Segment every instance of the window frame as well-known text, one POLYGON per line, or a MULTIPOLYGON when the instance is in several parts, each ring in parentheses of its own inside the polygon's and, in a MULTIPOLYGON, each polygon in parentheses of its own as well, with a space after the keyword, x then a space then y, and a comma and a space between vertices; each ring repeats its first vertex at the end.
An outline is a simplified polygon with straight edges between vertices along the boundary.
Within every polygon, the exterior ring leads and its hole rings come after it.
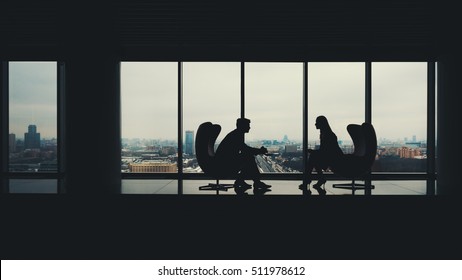
POLYGON ((2 135, 9 135, 9 62, 56 62, 57 100, 56 98, 57 114, 56 116, 57 120, 57 154, 58 168, 57 172, 13 172, 9 171, 9 145, 7 137, 3 137, 1 143, 2 155, 4 155, 1 159, 2 183, 2 193, 10 193, 10 180, 19 179, 28 179, 32 180, 49 179, 53 179, 57 180, 57 187, 56 194, 65 193, 65 186, 64 182, 65 172, 65 141, 64 137, 65 133, 65 127, 64 122, 65 114, 64 112, 65 108, 64 104, 65 94, 65 67, 64 62, 56 60, 13 60, 9 61, 2 61, 0 76, 2 86, 1 91, 1 100, 2 118, 1 129, 2 135))
MULTIPOLYGON (((419 180, 426 181, 426 195, 435 195, 435 181, 437 177, 435 166, 436 161, 435 154, 435 139, 436 135, 435 127, 436 119, 435 110, 436 106, 435 91, 436 80, 435 73, 435 62, 428 60, 425 61, 419 60, 416 62, 423 62, 427 63, 427 132, 427 168, 425 172, 414 173, 398 172, 372 172, 365 184, 371 184, 371 181, 390 181, 394 180, 407 181, 419 180)), ((122 180, 137 179, 171 179, 178 180, 178 195, 183 194, 183 180, 196 180, 213 179, 202 173, 184 173, 182 170, 182 144, 183 138, 182 134, 183 130, 182 112, 183 104, 182 80, 183 74, 182 67, 182 63, 187 61, 178 61, 178 148, 178 173, 122 173, 122 180)), ((307 155, 306 148, 308 145, 308 94, 308 67, 309 61, 270 61, 273 62, 282 62, 303 63, 303 102, 302 140, 304 149, 303 158, 303 166, 306 166, 307 160, 307 155)), ((372 121, 372 68, 372 61, 350 61, 364 63, 365 71, 365 96, 364 121, 368 123, 372 121)), ((262 173, 262 178, 266 180, 297 180, 306 182, 307 172, 301 173, 262 173)), ((241 117, 245 117, 245 63, 262 62, 268 61, 240 61, 241 65, 241 98, 240 102, 241 112, 241 117)), ((343 180, 345 179, 335 174, 327 174, 327 178, 331 180, 343 180)), ((365 194, 372 195, 371 189, 366 189, 365 194)), ((400 60, 395 62, 415 62, 413 61, 400 60)))
MULTIPOLYGON (((2 156, 0 160, 0 170, 2 175, 1 188, 1 193, 9 193, 9 179, 56 179, 58 183, 57 194, 66 193, 64 179, 66 171, 66 156, 64 151, 66 146, 65 131, 65 90, 66 84, 65 63, 58 60, 57 65, 57 127, 58 149, 58 171, 54 173, 33 173, 9 172, 8 165, 8 145, 9 125, 9 61, 1 61, 0 74, 1 83, 0 94, 1 119, 0 128, 3 136, 0 142, 2 156)), ((426 195, 435 195, 435 183, 437 179, 436 160, 436 62, 431 60, 417 60, 427 63, 427 117, 426 121, 427 129, 427 164, 426 171, 418 173, 392 172, 388 173, 382 172, 370 173, 371 181, 412 180, 426 181, 426 195)), ((183 195, 183 180, 197 180, 212 179, 204 174, 184 173, 182 169, 183 151, 182 143, 183 139, 183 85, 182 81, 183 75, 183 61, 176 61, 178 65, 178 163, 178 173, 121 173, 121 180, 138 179, 169 179, 178 180, 178 195, 183 195)), ((307 147, 308 105, 308 67, 309 61, 278 61, 282 62, 290 62, 303 63, 303 117, 302 126, 303 147, 307 147)), ((372 122, 372 100, 373 96, 371 84, 371 70, 372 61, 351 61, 355 62, 363 62, 365 66, 365 122, 372 122)), ((281 173, 261 174, 264 180, 294 180, 305 181, 308 174, 304 173, 281 173)), ((241 86, 240 99, 241 117, 245 117, 245 62, 267 62, 265 61, 238 61, 241 65, 241 86)), ((343 179, 333 174, 327 174, 328 180, 343 179)), ((303 163, 306 167, 307 156, 306 149, 304 149, 303 158, 303 163)), ((411 62, 413 61, 400 60, 396 62, 411 62)), ((370 190, 364 194, 371 194, 370 190)), ((35 60, 38 61, 49 61, 47 60, 35 60)), ((34 60, 24 60, 33 62, 34 60)), ((120 97, 120 88, 118 93, 120 97)))

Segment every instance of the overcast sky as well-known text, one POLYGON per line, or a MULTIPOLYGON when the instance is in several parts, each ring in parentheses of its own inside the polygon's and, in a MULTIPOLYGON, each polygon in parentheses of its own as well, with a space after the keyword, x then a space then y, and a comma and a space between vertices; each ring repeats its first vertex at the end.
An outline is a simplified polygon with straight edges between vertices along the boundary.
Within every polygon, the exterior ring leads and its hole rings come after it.
MULTIPOLYGON (((247 136, 247 140, 262 139, 272 139, 281 140, 286 134, 290 140, 302 140, 302 121, 303 63, 245 63, 245 116, 251 120, 251 130, 247 136)), ((122 66, 122 137, 157 138, 176 138, 177 94, 177 63, 159 63, 125 62, 122 66)), ((426 139, 426 63, 373 63, 373 99, 373 121, 379 138, 398 139, 415 137, 419 140, 426 139)), ((196 130, 201 122, 210 121, 220 124, 223 128, 219 140, 229 131, 235 128, 235 119, 240 116, 240 62, 219 62, 202 63, 184 62, 183 67, 183 130, 196 130)), ((364 121, 365 69, 364 63, 309 63, 308 86, 309 95, 308 104, 308 131, 310 140, 317 139, 319 134, 314 125, 316 116, 325 114, 340 140, 351 140, 345 128, 350 123, 360 123, 364 121)))
POLYGON ((28 125, 33 124, 37 125, 37 132, 41 132, 41 138, 49 138, 56 137, 57 133, 57 62, 9 62, 9 127, 10 133, 15 133, 17 138, 24 138, 24 133, 27 132, 28 125))
MULTIPOLYGON (((178 62, 123 62, 121 66, 122 138, 177 139, 177 128, 178 62)), ((286 134, 290 140, 302 140, 302 121, 303 63, 245 63, 245 116, 251 120, 251 129, 246 139, 271 139, 281 140, 286 134)), ((415 137, 419 140, 426 139, 426 63, 372 63, 372 122, 375 126, 378 138, 399 139, 415 137)), ((235 128, 235 121, 240 115, 240 62, 184 62, 183 67, 183 129, 195 131, 201 122, 210 121, 220 124, 222 128, 219 140, 229 131, 235 128)), ((308 126, 309 140, 317 139, 319 134, 314 126, 315 116, 325 115, 340 140, 349 140, 345 125, 364 122, 364 63, 309 63, 308 76, 308 126)), ((52 62, 11 62, 9 66, 10 132, 22 138, 29 124, 35 124, 42 138, 56 137, 56 63, 52 62)))

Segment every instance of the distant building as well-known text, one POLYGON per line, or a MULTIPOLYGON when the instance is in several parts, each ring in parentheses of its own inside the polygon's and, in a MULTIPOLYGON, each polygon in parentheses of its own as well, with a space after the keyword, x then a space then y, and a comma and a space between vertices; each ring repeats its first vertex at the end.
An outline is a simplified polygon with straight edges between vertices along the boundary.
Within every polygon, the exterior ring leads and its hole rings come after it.
POLYGON ((45 161, 40 163, 38 171, 41 172, 57 172, 58 170, 58 165, 57 160, 52 160, 54 161, 45 161))
POLYGON ((173 173, 177 172, 177 165, 173 163, 161 162, 143 162, 139 163, 129 163, 128 166, 130 172, 137 173, 173 173))
POLYGON ((285 153, 296 153, 297 151, 297 145, 285 145, 285 153))
POLYGON ((161 149, 160 153, 162 156, 166 156, 173 155, 177 153, 177 148, 173 146, 165 146, 161 149))
POLYGON ((194 131, 190 130, 188 130, 184 133, 186 133, 185 138, 185 148, 184 153, 188 154, 189 155, 193 155, 194 153, 194 131))
POLYGON ((10 135, 9 133, 9 151, 10 153, 14 153, 16 150, 16 138, 15 134, 11 133, 10 135))
POLYGON ((422 156, 422 155, 419 149, 414 149, 407 147, 402 147, 397 150, 399 158, 418 158, 422 156))
POLYGON ((37 133, 37 130, 36 125, 29 125, 28 128, 28 133, 27 131, 24 135, 24 140, 25 140, 24 144, 24 148, 27 149, 40 149, 40 133, 37 133))
POLYGON ((422 146, 422 144, 419 140, 418 142, 405 142, 405 145, 409 148, 418 148, 422 146))

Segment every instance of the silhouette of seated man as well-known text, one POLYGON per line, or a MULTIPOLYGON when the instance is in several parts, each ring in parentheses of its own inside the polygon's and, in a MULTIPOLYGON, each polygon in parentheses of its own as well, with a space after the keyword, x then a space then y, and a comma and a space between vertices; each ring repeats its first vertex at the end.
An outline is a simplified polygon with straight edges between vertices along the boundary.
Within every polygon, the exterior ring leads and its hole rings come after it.
POLYGON ((272 186, 266 184, 261 181, 261 175, 255 160, 255 156, 261 154, 265 154, 269 151, 264 147, 256 148, 246 145, 244 141, 244 134, 249 132, 250 128, 250 120, 245 118, 240 118, 236 120, 236 129, 233 130, 226 135, 219 145, 216 151, 215 156, 219 164, 233 174, 238 174, 238 179, 234 182, 234 187, 246 190, 251 188, 251 185, 246 183, 245 180, 253 180, 254 184, 253 185, 254 189, 267 189, 272 186))

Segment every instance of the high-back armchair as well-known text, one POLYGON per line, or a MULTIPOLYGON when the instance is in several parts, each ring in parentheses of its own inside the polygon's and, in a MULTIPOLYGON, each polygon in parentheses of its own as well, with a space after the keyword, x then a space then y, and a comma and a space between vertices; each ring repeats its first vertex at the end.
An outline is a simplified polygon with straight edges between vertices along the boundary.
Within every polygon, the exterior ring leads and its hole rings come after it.
MULTIPOLYGON (((361 184, 354 182, 357 180, 365 180, 367 175, 368 175, 375 160, 377 149, 377 142, 375 130, 372 124, 368 123, 362 123, 361 125, 357 124, 350 124, 347 126, 347 130, 353 141, 354 148, 354 152, 350 154, 344 154, 339 162, 332 167, 334 173, 350 179, 353 182, 342 184, 333 184, 333 188, 351 189, 353 195, 357 189, 365 189, 367 184, 361 184)), ((370 185, 370 189, 374 189, 374 185, 370 185)))
POLYGON ((230 188, 232 188, 234 184, 223 184, 219 182, 219 179, 228 176, 226 168, 221 167, 217 162, 215 156, 215 143, 218 136, 221 131, 221 126, 217 124, 213 124, 210 122, 203 122, 198 128, 196 133, 195 144, 196 158, 200 167, 205 174, 215 179, 217 183, 211 183, 205 186, 200 186, 199 189, 202 190, 216 190, 217 192, 221 190, 226 191, 230 188))

